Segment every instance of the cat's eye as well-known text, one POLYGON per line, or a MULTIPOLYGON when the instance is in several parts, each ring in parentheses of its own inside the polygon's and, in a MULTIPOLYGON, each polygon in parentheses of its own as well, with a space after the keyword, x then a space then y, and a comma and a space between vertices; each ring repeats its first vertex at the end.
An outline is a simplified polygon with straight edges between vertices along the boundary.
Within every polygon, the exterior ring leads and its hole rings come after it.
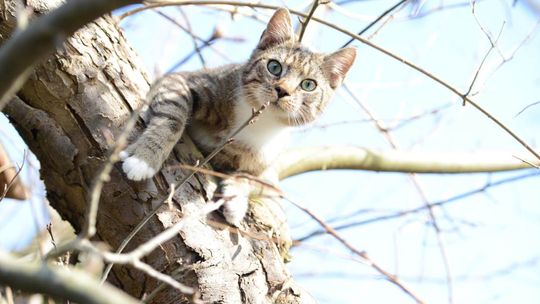
POLYGON ((317 87, 317 83, 314 80, 310 79, 304 79, 301 83, 300 85, 303 90, 308 91, 312 91, 317 87))
POLYGON ((269 60, 267 66, 268 71, 272 74, 276 76, 278 76, 280 75, 282 71, 282 67, 280 63, 276 60, 269 60))

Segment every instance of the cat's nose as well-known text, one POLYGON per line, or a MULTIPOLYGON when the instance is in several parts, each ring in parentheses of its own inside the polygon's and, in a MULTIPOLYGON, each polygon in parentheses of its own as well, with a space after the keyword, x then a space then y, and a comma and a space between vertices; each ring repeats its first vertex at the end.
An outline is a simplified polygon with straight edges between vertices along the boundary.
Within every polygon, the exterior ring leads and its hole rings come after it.
POLYGON ((280 86, 276 86, 275 89, 277 93, 278 97, 278 98, 282 98, 288 96, 290 96, 289 92, 287 90, 280 86))

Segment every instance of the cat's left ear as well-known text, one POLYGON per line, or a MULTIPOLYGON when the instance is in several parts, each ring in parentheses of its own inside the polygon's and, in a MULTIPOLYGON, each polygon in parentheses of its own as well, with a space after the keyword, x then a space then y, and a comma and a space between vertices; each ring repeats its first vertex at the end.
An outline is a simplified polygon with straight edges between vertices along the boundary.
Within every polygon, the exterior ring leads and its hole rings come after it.
POLYGON ((335 89, 341 84, 347 73, 353 64, 356 57, 356 48, 352 47, 341 49, 325 57, 322 67, 323 72, 327 75, 331 87, 335 89))
POLYGON ((257 48, 263 50, 267 49, 270 47, 295 39, 295 35, 294 31, 292 27, 291 17, 289 11, 284 8, 280 8, 274 13, 261 37, 257 48))

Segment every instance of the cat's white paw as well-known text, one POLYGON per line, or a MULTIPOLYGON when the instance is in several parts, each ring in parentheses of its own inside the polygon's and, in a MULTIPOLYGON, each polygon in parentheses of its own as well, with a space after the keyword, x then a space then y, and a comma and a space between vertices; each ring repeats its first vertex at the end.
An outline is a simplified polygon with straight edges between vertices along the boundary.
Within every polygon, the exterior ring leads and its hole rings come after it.
MULTIPOLYGON (((152 177, 156 172, 156 170, 152 168, 149 164, 142 160, 134 156, 124 158, 124 162, 122 167, 128 178, 132 180, 138 181, 152 177)), ((122 158, 122 155, 119 156, 122 158)))
POLYGON ((129 153, 124 150, 119 153, 119 158, 123 161, 125 160, 129 157, 129 153))
POLYGON ((224 197, 228 200, 223 204, 222 211, 223 215, 227 222, 239 228, 241 222, 245 216, 247 212, 249 204, 249 200, 248 193, 241 187, 235 187, 231 185, 228 185, 223 192, 224 197))
POLYGON ((223 215, 228 223, 234 226, 239 227, 241 222, 245 216, 247 212, 248 208, 248 197, 235 197, 224 203, 222 211, 223 215))

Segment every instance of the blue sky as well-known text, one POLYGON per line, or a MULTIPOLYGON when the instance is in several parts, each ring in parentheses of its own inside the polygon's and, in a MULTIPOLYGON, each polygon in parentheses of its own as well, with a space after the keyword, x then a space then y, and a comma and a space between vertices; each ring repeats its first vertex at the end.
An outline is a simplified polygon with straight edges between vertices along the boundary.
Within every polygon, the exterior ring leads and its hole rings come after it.
MULTIPOLYGON (((450 203, 434 210, 449 260, 453 280, 453 303, 540 303, 540 190, 538 177, 490 188, 484 193, 450 203)), ((358 57, 346 83, 358 98, 392 126, 392 119, 408 117, 437 107, 447 106, 436 115, 430 115, 412 122, 392 133, 402 149, 434 152, 505 151, 510 155, 528 156, 527 152, 501 129, 470 106, 462 107, 459 98, 441 86, 414 70, 358 42, 358 57)), ((470 6, 442 10, 417 19, 409 18, 415 10, 410 5, 402 10, 378 32, 371 41, 415 63, 461 90, 466 91, 485 53, 491 45, 472 14, 470 6)), ((285 193, 327 220, 339 216, 347 217, 335 223, 347 223, 418 207, 424 205, 407 174, 340 171, 314 172, 285 180, 282 184, 285 193)), ((435 233, 426 212, 340 231, 343 236, 360 250, 366 250, 379 265, 396 274, 428 303, 448 303, 446 275, 435 233)), ((301 285, 306 287, 321 303, 413 303, 402 291, 377 275, 370 267, 357 261, 343 246, 328 236, 317 236, 292 250, 293 260, 289 267, 301 285)), ((478 91, 472 98, 534 146, 540 141, 540 104, 515 117, 528 104, 540 101, 540 40, 538 27, 511 60, 495 71, 495 67, 500 63, 498 51, 492 51, 472 93, 478 91)), ((340 90, 324 115, 313 127, 295 133, 294 146, 351 145, 390 150, 390 145, 370 122, 346 123, 319 129, 318 125, 367 119, 367 116, 345 90, 340 90)), ((122 22, 128 38, 152 75, 166 71, 191 51, 193 43, 187 34, 153 12, 142 13, 122 22)), ((247 58, 264 27, 263 23, 240 17, 231 21, 230 15, 197 7, 184 7, 196 34, 207 39, 217 24, 227 36, 245 39, 245 42, 219 41, 214 46, 218 52, 206 49, 202 53, 209 66, 218 66, 229 62, 217 53, 224 54, 234 62, 241 62, 247 58)), ((506 57, 530 33, 540 16, 520 2, 484 0, 477 4, 476 15, 482 25, 494 38, 505 24, 497 46, 506 57)), ((527 172, 470 175, 418 175, 429 202, 436 202, 484 186, 489 181, 497 181, 527 172)), ((358 15, 356 20, 332 11, 321 17, 356 32, 365 26, 396 1, 358 1, 343 6, 346 12, 358 15)), ((30 217, 28 206, 14 212, 13 202, 0 203, 0 219, 13 216, 12 227, 0 220, 0 247, 14 246, 18 241, 28 239, 30 217)), ((349 39, 336 31, 312 24, 306 37, 313 49, 332 52, 349 39)), ((319 227, 304 214, 285 202, 284 205, 295 237, 301 237, 319 227)), ((441 4, 463 3, 461 1, 415 1, 420 14, 441 4)), ((22 144, 2 140, 16 160, 22 144)), ((202 67, 196 55, 179 69, 192 70, 202 67)), ((288 6, 303 11, 312 1, 287 1, 288 6)), ((175 7, 164 11, 182 21, 181 15, 175 7)), ((262 10, 263 16, 270 16, 272 11, 262 10)), ((0 119, 0 126, 4 130, 6 120, 0 119)))

